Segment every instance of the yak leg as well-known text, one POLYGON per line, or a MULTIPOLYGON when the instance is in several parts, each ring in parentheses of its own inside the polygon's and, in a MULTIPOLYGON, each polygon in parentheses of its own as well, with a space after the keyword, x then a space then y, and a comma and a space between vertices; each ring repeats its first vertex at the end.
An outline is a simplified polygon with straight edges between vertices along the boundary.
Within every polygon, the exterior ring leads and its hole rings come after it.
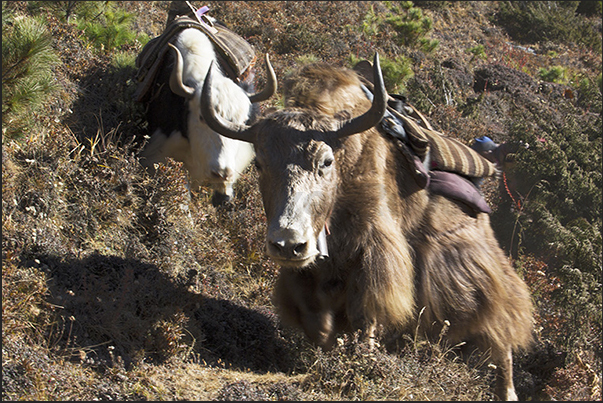
POLYGON ((335 312, 332 305, 326 300, 323 292, 319 289, 318 274, 311 269, 305 270, 288 269, 282 268, 275 287, 274 302, 283 323, 301 328, 309 339, 314 343, 320 346, 326 351, 332 347, 336 339, 337 328, 336 327, 335 312))
POLYGON ((359 337, 361 342, 367 342, 371 351, 378 345, 376 333, 378 322, 376 316, 370 314, 363 311, 359 304, 358 298, 354 298, 358 293, 353 292, 347 294, 347 314, 351 325, 353 329, 359 329, 360 333, 359 337))
POLYGON ((508 401, 518 401, 513 381, 513 361, 511 348, 509 346, 505 351, 501 351, 496 362, 497 367, 496 372, 496 381, 495 392, 499 400, 508 401))
POLYGON ((368 322, 362 330, 362 338, 364 341, 368 341, 369 347, 372 351, 377 345, 378 347, 378 343, 376 340, 376 333, 377 323, 376 319, 369 319, 368 322))

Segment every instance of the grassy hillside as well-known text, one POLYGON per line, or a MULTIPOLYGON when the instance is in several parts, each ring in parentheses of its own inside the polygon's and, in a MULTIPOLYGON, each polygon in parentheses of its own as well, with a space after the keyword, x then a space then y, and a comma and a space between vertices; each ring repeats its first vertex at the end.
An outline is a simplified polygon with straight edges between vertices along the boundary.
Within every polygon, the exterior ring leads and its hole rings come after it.
MULTIPOLYGON (((171 2, 77 2, 11 1, 2 3, 2 400, 491 400, 494 372, 481 356, 462 361, 451 346, 405 337, 395 350, 384 343, 374 352, 357 342, 357 334, 342 335, 333 351, 324 352, 308 343, 300 332, 282 326, 270 300, 279 267, 263 254, 265 219, 253 165, 236 185, 233 209, 215 209, 208 188, 189 196, 183 165, 172 160, 151 176, 141 166, 137 155, 146 140, 144 110, 132 99, 136 86, 134 60, 147 41, 163 32, 171 2)), ((515 356, 515 383, 520 400, 601 400, 601 252, 602 127, 601 2, 300 2, 194 2, 194 7, 209 6, 210 13, 248 40, 260 56, 268 51, 280 81, 302 63, 319 60, 348 67, 379 52, 388 90, 401 94, 426 115, 435 128, 469 145, 475 137, 528 144, 508 159, 504 179, 489 179, 484 185, 485 197, 493 209, 491 220, 501 244, 532 292, 535 307, 536 343, 533 349, 515 356)), ((262 104, 262 109, 282 106, 281 94, 262 104)), ((259 88, 266 80, 262 65, 255 76, 259 88)))

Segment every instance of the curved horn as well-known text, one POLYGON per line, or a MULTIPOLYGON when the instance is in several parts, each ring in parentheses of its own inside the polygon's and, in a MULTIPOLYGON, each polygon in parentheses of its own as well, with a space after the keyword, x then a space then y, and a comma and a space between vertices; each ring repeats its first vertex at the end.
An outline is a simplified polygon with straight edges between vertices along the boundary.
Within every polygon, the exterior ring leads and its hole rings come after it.
POLYGON ((342 126, 336 133, 337 137, 340 138, 362 132, 371 128, 378 124, 383 118, 385 114, 387 106, 387 99, 388 95, 386 91, 380 66, 378 53, 376 53, 374 57, 373 69, 374 71, 374 96, 371 108, 362 115, 345 122, 342 126))
POLYGON ((276 75, 273 68, 270 63, 268 52, 265 55, 265 65, 267 76, 267 80, 266 87, 260 92, 256 94, 250 94, 249 99, 251 103, 255 103, 267 100, 275 94, 278 86, 277 81, 276 75))
POLYGON ((192 98, 195 90, 191 87, 186 86, 182 81, 183 63, 183 58, 178 48, 169 42, 168 45, 176 51, 176 58, 175 65, 170 76, 169 85, 172 92, 178 95, 188 99, 192 98))
POLYGON ((212 61, 209 68, 207 75, 204 81, 201 97, 201 115, 206 124, 214 131, 226 137, 247 142, 253 143, 253 137, 250 131, 250 126, 236 124, 224 119, 215 112, 215 108, 212 102, 212 78, 214 67, 214 61, 212 61))

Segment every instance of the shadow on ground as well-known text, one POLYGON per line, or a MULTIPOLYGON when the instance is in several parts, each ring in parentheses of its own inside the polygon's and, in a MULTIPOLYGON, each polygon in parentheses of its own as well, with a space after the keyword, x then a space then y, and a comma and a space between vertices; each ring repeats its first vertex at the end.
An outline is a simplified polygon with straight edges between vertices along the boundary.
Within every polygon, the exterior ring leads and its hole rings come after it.
POLYGON ((294 345, 281 337, 276 316, 269 311, 244 307, 229 300, 210 298, 187 290, 187 284, 179 284, 154 265, 135 260, 96 254, 82 259, 65 260, 52 256, 38 258, 40 268, 46 272, 49 278, 50 302, 60 307, 60 324, 54 328, 54 342, 72 353, 72 358, 87 362, 92 365, 111 366, 123 364, 126 368, 141 360, 161 363, 173 357, 191 358, 221 367, 258 372, 275 371, 287 372, 295 364, 294 345))
POLYGON ((81 143, 96 138, 98 133, 105 134, 112 132, 118 133, 120 139, 126 141, 132 137, 137 141, 141 141, 146 129, 143 106, 134 100, 134 93, 138 83, 135 78, 136 68, 132 66, 117 66, 104 61, 94 65, 83 73, 79 82, 79 89, 81 93, 74 102, 72 108, 73 113, 69 114, 65 122, 81 143))

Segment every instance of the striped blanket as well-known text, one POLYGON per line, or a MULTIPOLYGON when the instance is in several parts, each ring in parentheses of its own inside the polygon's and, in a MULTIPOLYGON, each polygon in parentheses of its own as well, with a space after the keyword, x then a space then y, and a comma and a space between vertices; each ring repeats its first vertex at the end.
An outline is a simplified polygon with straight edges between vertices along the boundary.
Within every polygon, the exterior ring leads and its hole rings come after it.
MULTIPOLYGON (((495 165, 468 146, 457 140, 435 130, 421 113, 409 103, 405 102, 402 108, 395 108, 388 106, 387 111, 402 123, 407 136, 407 143, 415 154, 423 161, 429 153, 430 169, 456 173, 467 177, 476 178, 495 176, 500 174, 499 170, 495 165)), ((358 73, 364 85, 372 92, 373 86, 372 65, 367 61, 361 61, 354 68, 358 73)), ((390 101, 400 101, 390 96, 390 101)))

